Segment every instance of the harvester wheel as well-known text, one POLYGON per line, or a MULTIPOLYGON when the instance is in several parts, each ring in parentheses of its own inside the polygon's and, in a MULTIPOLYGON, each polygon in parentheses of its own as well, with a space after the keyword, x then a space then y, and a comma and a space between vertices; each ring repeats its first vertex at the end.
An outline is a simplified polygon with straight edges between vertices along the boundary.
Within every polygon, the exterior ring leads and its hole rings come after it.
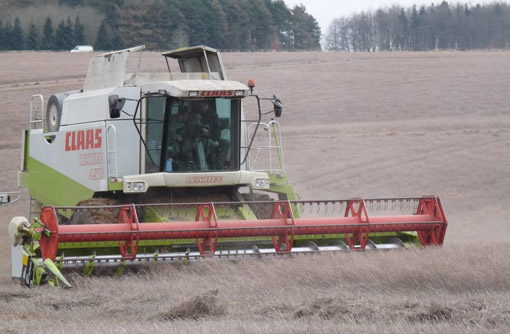
POLYGON ((79 208, 74 211, 70 220, 70 225, 89 224, 95 224, 108 223, 110 224, 117 223, 120 210, 119 208, 107 208, 107 207, 95 209, 87 209, 86 206, 105 206, 118 205, 120 204, 117 200, 102 198, 91 198, 79 202, 77 205, 79 207, 84 207, 83 209, 79 208))
POLYGON ((53 95, 49 98, 45 114, 44 127, 47 132, 55 132, 59 130, 61 121, 62 113, 62 107, 64 96, 58 95, 53 95))
POLYGON ((271 218, 272 208, 273 210, 273 204, 269 202, 272 202, 274 200, 268 195, 266 194, 254 193, 244 195, 244 199, 249 202, 253 201, 256 202, 268 202, 269 203, 248 203, 250 208, 255 215, 257 219, 267 219, 271 218))

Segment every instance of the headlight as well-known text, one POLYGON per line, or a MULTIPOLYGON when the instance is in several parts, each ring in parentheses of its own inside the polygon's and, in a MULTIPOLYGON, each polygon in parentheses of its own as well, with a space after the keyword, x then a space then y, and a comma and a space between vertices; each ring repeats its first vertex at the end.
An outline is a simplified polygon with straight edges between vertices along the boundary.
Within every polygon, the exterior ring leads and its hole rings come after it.
POLYGON ((145 183, 143 182, 136 182, 132 183, 132 191, 137 192, 144 192, 145 190, 145 183))
POLYGON ((255 182, 254 187, 257 189, 268 189, 270 185, 269 183, 269 179, 255 179, 255 182))
POLYGON ((244 96, 244 90, 236 90, 235 92, 235 96, 244 96))
POLYGON ((199 96, 199 92, 197 91, 189 91, 189 97, 197 97, 199 96))
POLYGON ((126 181, 125 180, 123 189, 125 193, 146 193, 150 186, 149 185, 146 181, 142 180, 137 180, 135 181, 126 181))

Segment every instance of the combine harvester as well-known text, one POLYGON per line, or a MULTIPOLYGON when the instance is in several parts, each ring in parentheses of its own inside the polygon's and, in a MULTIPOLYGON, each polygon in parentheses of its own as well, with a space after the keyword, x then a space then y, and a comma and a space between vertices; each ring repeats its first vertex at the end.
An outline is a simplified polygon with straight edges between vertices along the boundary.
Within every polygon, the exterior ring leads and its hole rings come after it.
POLYGON ((273 119, 263 123, 262 104, 272 105, 274 116, 281 117, 282 103, 275 94, 272 98, 261 98, 253 93, 254 83, 250 78, 248 85, 228 80, 218 50, 203 46, 185 48, 163 53, 168 71, 159 73, 127 73, 128 57, 135 52, 142 52, 144 46, 99 55, 91 60, 83 90, 51 95, 45 108, 43 95, 33 95, 30 106, 30 128, 24 132, 23 143, 21 181, 30 193, 30 217, 14 217, 8 227, 12 245, 12 278, 29 286, 38 286, 46 282, 55 285, 71 286, 63 275, 67 268, 80 269, 89 275, 98 267, 114 267, 119 274, 126 266, 147 262, 196 259, 207 256, 228 257, 331 251, 399 248, 413 245, 442 246, 447 223, 439 198, 432 196, 409 198, 328 200, 303 201, 298 199, 285 175, 279 123, 273 119), (252 113, 259 116, 248 119, 243 111, 243 101, 252 99, 252 113), (176 59, 180 72, 172 72, 176 59))

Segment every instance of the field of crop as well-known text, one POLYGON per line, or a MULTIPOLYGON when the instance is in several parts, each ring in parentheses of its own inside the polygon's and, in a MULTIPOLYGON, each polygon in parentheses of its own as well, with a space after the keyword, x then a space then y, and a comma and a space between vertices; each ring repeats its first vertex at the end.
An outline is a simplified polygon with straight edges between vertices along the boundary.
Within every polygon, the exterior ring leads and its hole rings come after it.
MULTIPOLYGON (((277 92, 285 105, 281 120, 286 170, 290 180, 303 199, 333 199, 435 195, 441 196, 449 223, 444 248, 436 249, 336 254, 228 261, 207 261, 147 268, 120 278, 72 276, 73 289, 64 290, 47 287, 27 289, 14 285, 10 278, 10 248, 6 230, 12 216, 28 214, 28 194, 24 192, 22 201, 0 209, 0 292, 0 333, 44 332, 63 333, 167 333, 171 332, 252 333, 281 332, 287 333, 330 332, 357 333, 510 333, 510 96, 508 92, 510 73, 510 52, 449 52, 407 53, 227 53, 222 56, 230 79, 245 82, 252 76, 257 82, 256 92, 265 97, 277 92)), ((42 93, 47 99, 52 93, 82 88, 90 54, 31 52, 0 53, 0 191, 14 190, 20 162, 21 131, 28 127, 30 95, 42 93)), ((165 62, 158 53, 144 53, 142 71, 165 70, 165 62)))

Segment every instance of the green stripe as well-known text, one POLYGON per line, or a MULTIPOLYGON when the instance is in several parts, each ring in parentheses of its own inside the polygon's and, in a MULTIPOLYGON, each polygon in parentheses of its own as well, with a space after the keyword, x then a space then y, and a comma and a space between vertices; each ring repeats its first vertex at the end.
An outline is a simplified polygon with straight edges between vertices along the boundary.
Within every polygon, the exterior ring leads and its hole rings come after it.
POLYGON ((29 156, 26 161, 26 169, 23 173, 22 177, 23 185, 28 188, 31 196, 35 199, 46 205, 65 206, 75 206, 79 201, 93 197, 94 191, 90 189, 33 158, 29 156))

